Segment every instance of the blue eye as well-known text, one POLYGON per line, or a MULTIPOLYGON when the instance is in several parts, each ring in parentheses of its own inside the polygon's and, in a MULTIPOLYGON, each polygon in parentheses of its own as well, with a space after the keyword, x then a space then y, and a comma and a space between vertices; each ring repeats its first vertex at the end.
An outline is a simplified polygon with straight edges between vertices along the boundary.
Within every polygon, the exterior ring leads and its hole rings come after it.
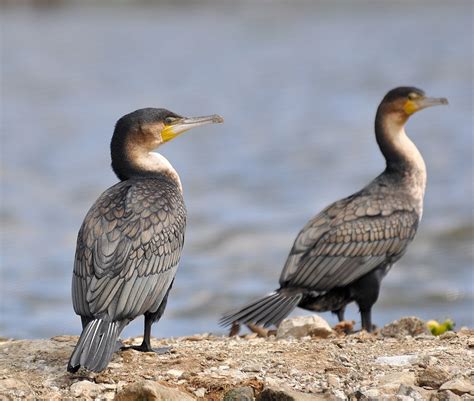
POLYGON ((166 117, 164 120, 165 124, 169 125, 173 123, 176 119, 177 118, 171 117, 166 117))

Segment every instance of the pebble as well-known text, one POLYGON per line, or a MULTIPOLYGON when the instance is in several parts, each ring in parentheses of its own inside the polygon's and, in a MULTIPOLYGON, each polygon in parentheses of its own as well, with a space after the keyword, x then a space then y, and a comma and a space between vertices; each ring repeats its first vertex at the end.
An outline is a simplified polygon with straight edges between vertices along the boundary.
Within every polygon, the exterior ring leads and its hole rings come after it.
POLYGON ((374 361, 377 363, 382 365, 397 366, 404 366, 412 364, 416 362, 418 358, 418 355, 414 354, 416 355, 409 355, 387 356, 379 357, 374 361))
POLYGON ((157 401, 165 400, 168 401, 194 401, 194 397, 191 396, 175 388, 168 387, 156 382, 146 380, 127 385, 118 393, 114 399, 114 401, 134 401, 138 400, 157 401))
POLYGON ((401 384, 397 393, 398 395, 407 396, 416 401, 423 401, 423 397, 413 386, 409 386, 404 384, 401 384))
POLYGON ((87 396, 94 397, 99 394, 103 389, 102 385, 98 384, 85 380, 73 383, 70 387, 70 391, 72 395, 76 397, 87 396))
POLYGON ((439 336, 439 337, 441 340, 452 339, 457 337, 457 334, 455 332, 451 331, 447 331, 439 336))
POLYGON ((327 377, 327 382, 329 386, 335 388, 339 388, 341 384, 340 381, 340 380, 336 375, 330 374, 327 377))
MULTIPOLYGON (((167 375, 177 378, 180 378, 183 374, 184 372, 180 370, 175 369, 171 369, 166 372, 167 375)), ((212 371, 212 368, 211 369, 212 371)))
POLYGON ((462 398, 451 391, 449 390, 441 390, 443 391, 438 391, 431 399, 430 401, 460 401, 463 399, 462 398))
POLYGON ((204 388, 200 388, 194 391, 194 395, 196 395, 196 397, 202 398, 204 397, 206 393, 206 389, 204 388))
POLYGON ((447 382, 440 386, 440 390, 449 390, 458 395, 462 395, 467 393, 474 396, 474 384, 470 380, 463 378, 457 378, 447 382))
POLYGON ((300 338, 308 336, 326 338, 334 332, 326 320, 317 315, 312 315, 310 316, 303 316, 286 319, 282 322, 278 328, 276 336, 278 338, 287 338, 289 337, 300 338))
POLYGON ((448 381, 451 377, 451 374, 445 369, 439 366, 433 365, 434 366, 429 366, 425 369, 418 373, 417 378, 417 384, 420 386, 427 386, 432 388, 437 389, 444 383, 448 381))

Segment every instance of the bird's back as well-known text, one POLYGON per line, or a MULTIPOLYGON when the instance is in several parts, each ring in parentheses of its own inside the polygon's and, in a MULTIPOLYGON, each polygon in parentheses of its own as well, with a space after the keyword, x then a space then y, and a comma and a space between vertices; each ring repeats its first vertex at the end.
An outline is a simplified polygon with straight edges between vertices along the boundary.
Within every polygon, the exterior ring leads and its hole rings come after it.
POLYGON ((420 216, 417 200, 413 198, 403 181, 384 172, 362 190, 330 205, 308 222, 298 235, 294 243, 280 278, 280 286, 285 287, 299 287, 324 292, 334 288, 347 285, 384 263, 392 264, 401 257, 415 234, 420 216))
POLYGON ((123 181, 105 191, 90 209, 79 232, 75 258, 73 282, 73 303, 76 313, 82 316, 115 320, 130 320, 146 312, 157 309, 175 275, 184 241, 184 233, 186 221, 186 211, 181 191, 173 180, 163 177, 138 178, 123 181))

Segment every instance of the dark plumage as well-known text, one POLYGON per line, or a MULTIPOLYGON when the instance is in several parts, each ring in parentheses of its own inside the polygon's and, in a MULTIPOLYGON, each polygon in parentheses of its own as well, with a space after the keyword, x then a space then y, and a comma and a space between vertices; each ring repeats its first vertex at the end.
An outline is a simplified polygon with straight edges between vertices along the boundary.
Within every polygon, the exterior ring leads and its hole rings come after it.
POLYGON ((121 181, 104 192, 89 210, 79 231, 75 258, 72 287, 72 296, 75 313, 81 316, 83 331, 68 364, 68 371, 75 372, 81 366, 92 371, 101 371, 106 367, 117 347, 117 341, 121 331, 132 320, 141 315, 145 316, 144 342, 134 349, 152 351, 150 340, 151 324, 161 318, 176 273, 183 245, 186 221, 186 211, 178 175, 164 157, 150 151, 186 130, 206 123, 223 122, 219 116, 184 118, 164 109, 142 109, 122 117, 117 123, 111 144, 112 168, 121 181))
POLYGON ((447 104, 446 99, 427 98, 421 90, 409 87, 400 87, 389 92, 382 101, 377 111, 375 124, 376 138, 382 152, 386 159, 386 170, 359 192, 330 205, 308 222, 298 235, 294 243, 280 277, 280 288, 265 297, 247 305, 239 310, 225 315, 221 320, 222 324, 253 324, 266 326, 277 325, 297 306, 312 311, 332 311, 338 315, 339 320, 343 320, 346 305, 354 301, 359 305, 362 321, 362 327, 368 331, 372 331, 371 310, 378 297, 381 281, 390 268, 404 253, 415 235, 422 213, 424 192, 426 180, 426 169, 421 155, 405 134, 404 126, 409 116, 420 109, 438 104, 447 104))

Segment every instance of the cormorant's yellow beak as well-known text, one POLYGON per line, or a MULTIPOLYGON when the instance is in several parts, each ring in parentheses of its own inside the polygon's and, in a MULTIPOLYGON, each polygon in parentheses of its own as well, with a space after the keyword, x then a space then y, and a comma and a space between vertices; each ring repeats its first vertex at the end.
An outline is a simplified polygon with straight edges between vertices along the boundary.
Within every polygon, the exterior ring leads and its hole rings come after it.
POLYGON ((161 132, 161 135, 163 142, 167 142, 173 139, 180 134, 191 129, 204 125, 209 124, 223 123, 224 119, 218 115, 209 115, 211 116, 195 117, 190 117, 178 118, 171 123, 166 125, 161 132))
POLYGON ((405 112, 410 115, 422 109, 434 106, 441 105, 447 105, 449 101, 445 98, 419 97, 415 99, 406 101, 403 107, 405 112))

